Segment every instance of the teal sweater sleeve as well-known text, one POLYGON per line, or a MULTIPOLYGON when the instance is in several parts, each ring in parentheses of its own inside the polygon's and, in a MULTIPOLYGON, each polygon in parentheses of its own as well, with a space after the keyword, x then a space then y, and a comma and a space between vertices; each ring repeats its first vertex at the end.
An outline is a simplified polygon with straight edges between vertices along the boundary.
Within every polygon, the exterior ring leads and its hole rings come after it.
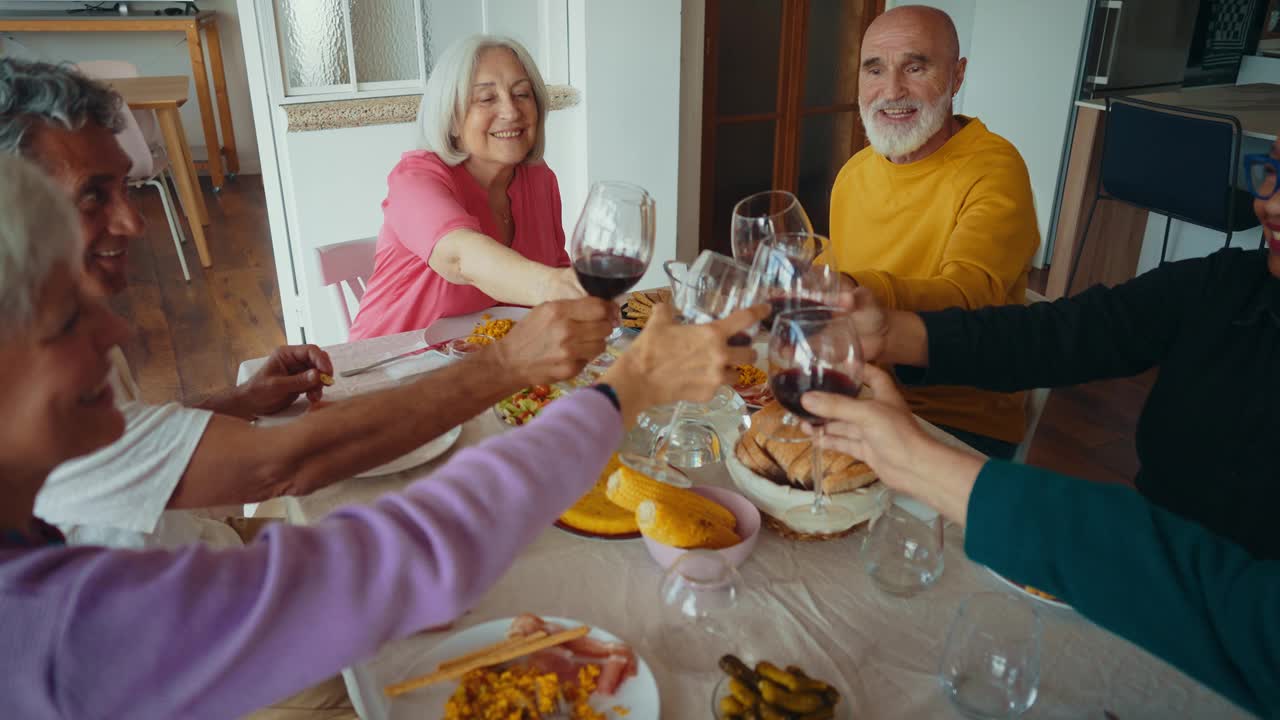
POLYGON ((968 503, 965 551, 972 559, 1011 579, 1058 595, 1088 619, 1155 654, 1250 712, 1269 717, 1280 717, 1280 561, 1259 561, 1238 546, 1181 517, 1156 507, 1128 488, 1073 479, 1030 466, 991 461, 981 471, 968 503))

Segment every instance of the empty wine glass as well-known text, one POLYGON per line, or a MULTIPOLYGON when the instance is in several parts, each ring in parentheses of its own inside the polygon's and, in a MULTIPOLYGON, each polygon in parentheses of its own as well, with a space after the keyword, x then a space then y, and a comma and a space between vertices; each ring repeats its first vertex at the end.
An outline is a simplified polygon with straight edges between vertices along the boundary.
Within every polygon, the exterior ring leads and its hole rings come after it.
POLYGON ((748 196, 735 204, 731 227, 731 243, 733 258, 748 265, 752 263, 759 244, 769 237, 792 232, 812 233, 813 227, 807 214, 798 199, 792 193, 778 190, 770 190, 748 196))
POLYGON ((789 527, 802 532, 833 532, 853 527, 857 517, 848 509, 832 505, 825 485, 819 444, 826 419, 812 415, 802 406, 801 399, 809 391, 822 391, 856 398, 862 387, 863 363, 851 314, 831 307, 816 307, 783 312, 776 318, 769 350, 769 382, 774 395, 785 409, 814 426, 815 432, 811 452, 811 484, 814 494, 813 504, 794 507, 784 513, 783 519, 789 527))
POLYGON ((1033 706, 1038 694, 1042 621, 1037 610, 1024 600, 1003 593, 979 593, 965 600, 950 626, 939 668, 939 680, 945 694, 964 716, 977 719, 1017 718, 1033 706))
POLYGON ((860 550, 860 559, 869 576, 881 590, 892 595, 910 597, 930 587, 942 574, 944 567, 943 521, 938 512, 913 498, 887 493, 884 497, 883 512, 873 520, 860 550))
MULTIPOLYGON (((673 305, 680 322, 692 324, 712 322, 752 304, 755 299, 755 288, 749 283, 750 269, 729 257, 710 251, 705 251, 681 274, 676 263, 667 263, 666 268, 672 281, 673 305)), ((681 487, 692 485, 684 474, 674 469, 668 460, 671 450, 678 449, 686 456, 703 459, 718 440, 710 423, 688 422, 685 414, 686 402, 676 402, 666 433, 660 434, 653 453, 647 457, 630 453, 619 456, 623 464, 658 480, 681 487)), ((730 344, 750 344, 750 335, 743 333, 730 339, 730 344)))
POLYGON ((665 574, 659 588, 660 616, 658 631, 655 637, 657 654, 680 670, 693 673, 718 672, 718 658, 737 646, 734 612, 744 589, 741 576, 728 560, 718 552, 706 550, 692 550, 680 556, 665 574))

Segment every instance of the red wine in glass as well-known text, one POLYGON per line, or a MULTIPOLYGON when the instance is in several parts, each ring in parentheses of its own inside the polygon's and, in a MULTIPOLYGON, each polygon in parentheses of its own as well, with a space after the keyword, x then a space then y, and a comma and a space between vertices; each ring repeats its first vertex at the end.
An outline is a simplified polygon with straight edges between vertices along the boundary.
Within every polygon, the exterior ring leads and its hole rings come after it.
POLYGON ((647 268, 647 264, 636 258, 610 253, 595 253, 577 258, 573 265, 578 280, 588 295, 603 299, 612 299, 631 289, 641 279, 647 268))
POLYGON ((812 372, 801 369, 787 369, 770 376, 770 386, 773 393, 783 407, 802 419, 812 424, 823 424, 828 420, 812 415, 802 406, 801 399, 804 394, 811 391, 829 392, 853 398, 859 394, 861 385, 848 375, 842 372, 831 370, 812 372))

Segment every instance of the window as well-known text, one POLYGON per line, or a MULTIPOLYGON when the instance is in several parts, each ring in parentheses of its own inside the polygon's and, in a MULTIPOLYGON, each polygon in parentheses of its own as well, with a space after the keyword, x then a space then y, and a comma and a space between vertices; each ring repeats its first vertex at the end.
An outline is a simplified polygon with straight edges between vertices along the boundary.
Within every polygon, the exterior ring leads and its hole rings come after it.
POLYGON ((422 0, 273 0, 283 74, 285 98, 313 100, 326 99, 315 96, 349 97, 353 95, 395 94, 387 91, 420 89, 425 82, 427 69, 428 23, 426 3, 422 0))

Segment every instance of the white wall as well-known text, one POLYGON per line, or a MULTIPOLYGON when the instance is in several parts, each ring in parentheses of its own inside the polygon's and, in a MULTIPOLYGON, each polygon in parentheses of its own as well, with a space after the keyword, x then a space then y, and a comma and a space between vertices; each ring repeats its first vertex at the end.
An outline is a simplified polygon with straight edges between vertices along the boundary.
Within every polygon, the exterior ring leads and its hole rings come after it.
POLYGON ((1020 151, 1029 170, 1042 241, 1039 266, 1043 264, 1054 207, 1067 130, 1073 110, 1075 78, 1090 4, 1087 0, 982 0, 976 5, 964 113, 978 117, 993 131, 1007 138, 1020 151))
MULTIPOLYGON (((11 55, 49 61, 126 60, 136 64, 143 75, 191 75, 190 57, 184 34, 178 33, 6 33, 0 37, 0 55, 11 55)), ((238 17, 236 0, 200 0, 200 9, 217 11, 228 91, 242 174, 259 173, 259 159, 238 17)), ((194 85, 190 85, 191 99, 181 110, 181 118, 195 158, 199 160, 208 158, 194 85)), ((32 8, 54 12, 66 7, 84 6, 78 2, 57 3, 45 2, 4 2, 3 9, 32 8)), ((138 3, 134 12, 150 12, 164 4, 138 3)))
POLYGON ((585 73, 586 133, 587 180, 622 180, 644 186, 654 198, 658 214, 656 248, 650 271, 640 283, 646 286, 667 284, 660 263, 675 257, 679 190, 681 0, 587 0, 584 4, 585 73))

